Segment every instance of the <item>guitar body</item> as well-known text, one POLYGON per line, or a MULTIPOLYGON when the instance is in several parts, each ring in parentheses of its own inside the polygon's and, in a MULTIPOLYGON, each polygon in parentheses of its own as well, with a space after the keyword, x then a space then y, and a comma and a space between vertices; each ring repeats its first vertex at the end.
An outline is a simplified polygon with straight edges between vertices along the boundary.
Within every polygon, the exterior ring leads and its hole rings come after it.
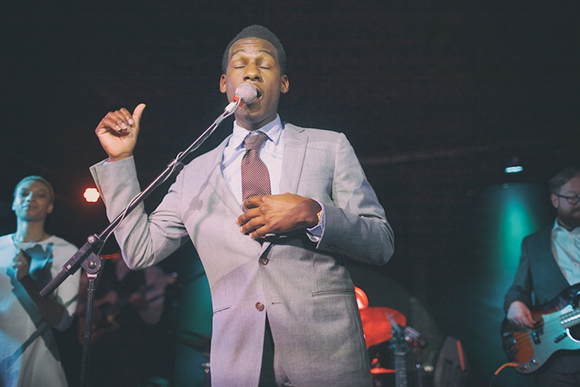
POLYGON ((503 347, 510 362, 518 363, 517 371, 525 374, 533 372, 540 368, 558 350, 576 350, 580 348, 580 312, 578 306, 580 298, 580 284, 576 284, 563 292, 554 300, 544 307, 531 312, 536 323, 532 329, 523 328, 510 322, 506 319, 502 323, 501 331, 503 347))

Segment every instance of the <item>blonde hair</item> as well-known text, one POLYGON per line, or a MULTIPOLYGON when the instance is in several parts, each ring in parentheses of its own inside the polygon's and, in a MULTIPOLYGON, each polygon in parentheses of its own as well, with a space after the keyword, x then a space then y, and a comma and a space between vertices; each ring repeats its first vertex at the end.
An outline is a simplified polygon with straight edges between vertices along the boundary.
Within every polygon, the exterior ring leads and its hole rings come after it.
POLYGON ((31 175, 22 179, 16 186, 14 192, 14 198, 16 198, 17 192, 19 187, 24 183, 30 181, 37 181, 45 185, 48 189, 50 196, 50 202, 53 203, 55 197, 53 188, 51 184, 44 178, 40 176, 36 175, 31 175))

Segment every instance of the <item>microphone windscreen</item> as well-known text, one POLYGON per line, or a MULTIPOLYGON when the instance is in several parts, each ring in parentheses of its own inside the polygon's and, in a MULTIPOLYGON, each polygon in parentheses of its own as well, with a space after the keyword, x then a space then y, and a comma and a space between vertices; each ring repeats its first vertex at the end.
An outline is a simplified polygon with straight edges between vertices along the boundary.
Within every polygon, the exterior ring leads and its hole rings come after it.
POLYGON ((257 90, 252 84, 248 83, 242 83, 236 88, 235 92, 235 96, 242 100, 247 106, 254 102, 257 96, 257 90))

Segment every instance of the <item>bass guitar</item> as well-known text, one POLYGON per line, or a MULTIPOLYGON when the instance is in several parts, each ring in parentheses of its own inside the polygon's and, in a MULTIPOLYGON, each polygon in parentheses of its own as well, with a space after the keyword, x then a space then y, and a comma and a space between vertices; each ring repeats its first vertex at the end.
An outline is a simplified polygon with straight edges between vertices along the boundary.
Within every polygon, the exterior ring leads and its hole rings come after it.
POLYGON ((532 310, 532 317, 536 322, 532 328, 525 328, 512 323, 505 318, 501 327, 501 333, 504 350, 510 362, 517 363, 516 370, 521 373, 528 374, 537 370, 558 350, 575 350, 580 349, 580 310, 577 305, 580 298, 580 283, 570 287, 544 307, 532 310))

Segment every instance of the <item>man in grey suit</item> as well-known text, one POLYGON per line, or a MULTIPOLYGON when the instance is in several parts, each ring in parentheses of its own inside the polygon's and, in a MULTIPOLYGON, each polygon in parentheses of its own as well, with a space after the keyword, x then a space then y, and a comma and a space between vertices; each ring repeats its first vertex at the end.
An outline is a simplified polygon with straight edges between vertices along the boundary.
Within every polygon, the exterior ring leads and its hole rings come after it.
MULTIPOLYGON (((196 158, 183 169, 156 210, 148 217, 142 206, 128 215, 115 234, 129 268, 138 269, 158 263, 190 239, 200 255, 210 286, 214 311, 210 359, 212 387, 251 386, 372 386, 370 366, 352 281, 345 264, 346 257, 376 265, 385 264, 393 254, 394 243, 392 230, 351 146, 343 134, 324 130, 304 128, 282 122, 276 111, 280 95, 289 91, 289 80, 285 73, 285 52, 278 38, 263 26, 250 26, 241 31, 229 44, 224 54, 220 90, 231 101, 238 86, 245 81, 257 88, 258 99, 249 105, 244 104, 236 111, 233 133, 213 150, 196 158), (268 136, 259 155, 268 168, 271 194, 242 199, 241 161, 245 152, 244 139, 259 132, 268 136)), ((91 167, 91 172, 102 194, 110 218, 116 217, 140 190, 132 157, 145 105, 139 104, 131 115, 125 108, 107 114, 96 128, 96 133, 108 156, 108 160, 91 167)))

